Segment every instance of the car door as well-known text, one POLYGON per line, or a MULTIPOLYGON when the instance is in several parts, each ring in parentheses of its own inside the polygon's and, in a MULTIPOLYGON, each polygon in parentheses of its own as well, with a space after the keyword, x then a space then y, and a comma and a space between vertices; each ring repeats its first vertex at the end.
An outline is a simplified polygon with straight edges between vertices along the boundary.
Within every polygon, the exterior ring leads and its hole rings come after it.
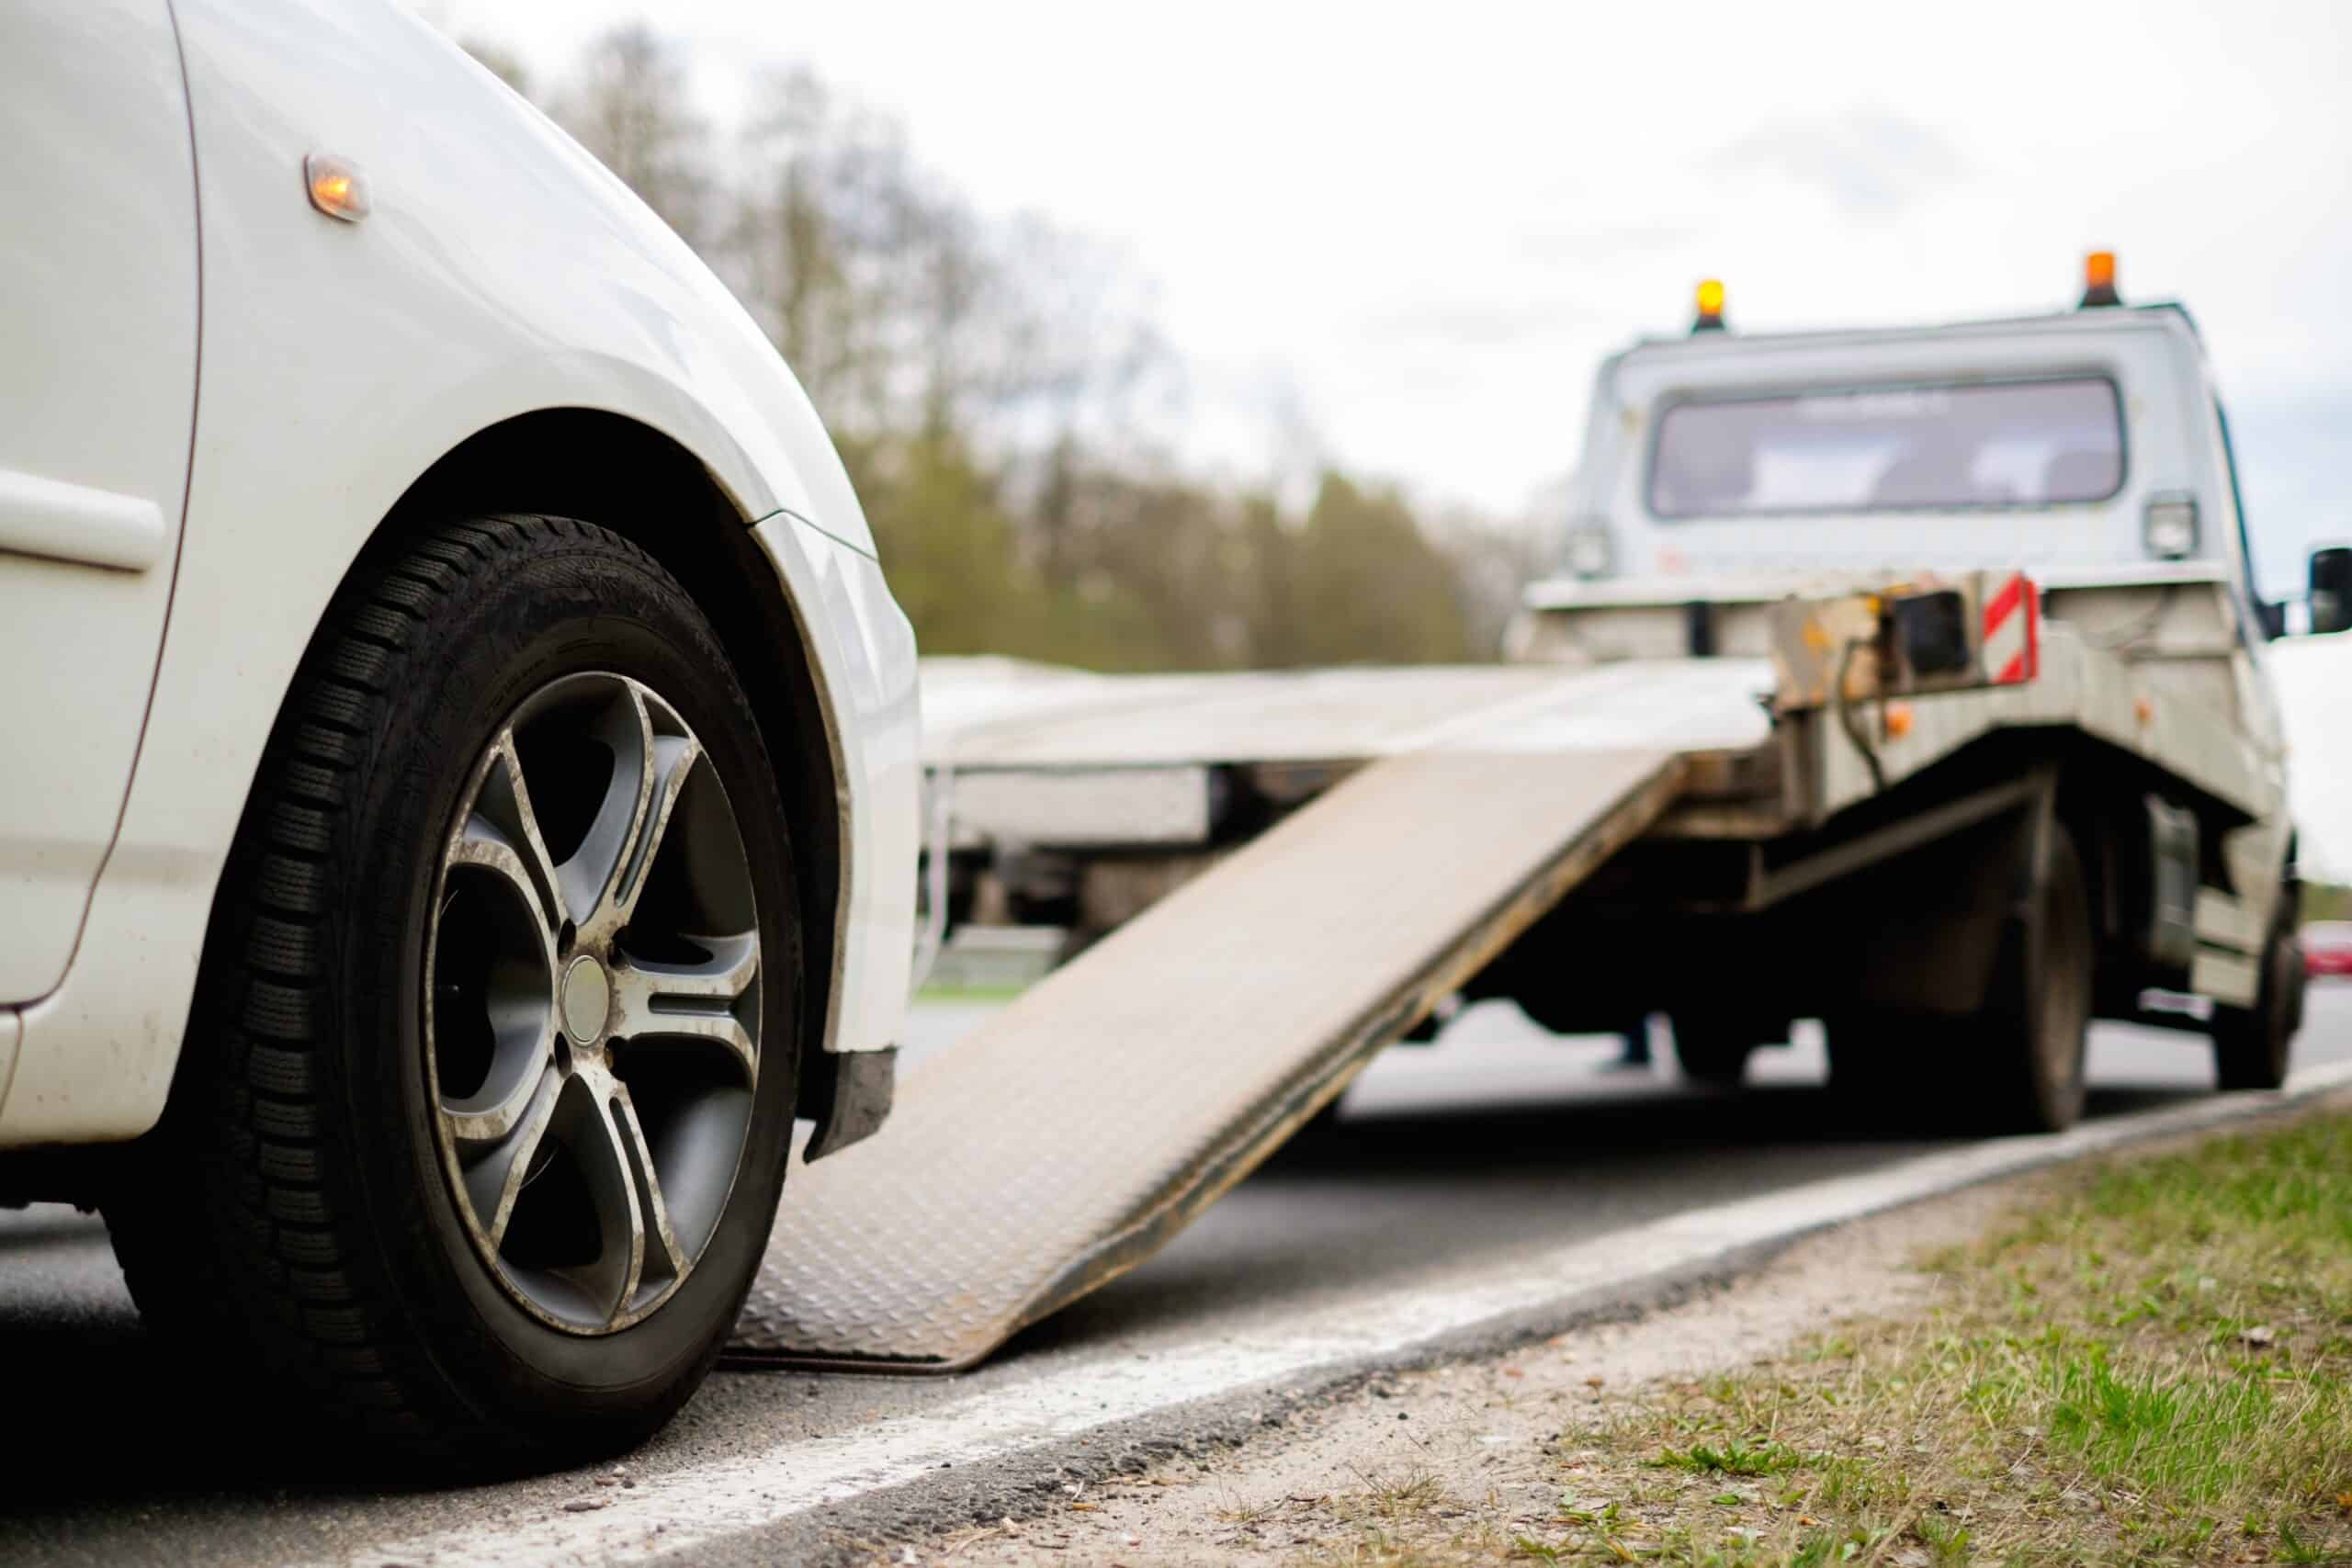
POLYGON ((0 4, 0 1005, 39 998, 61 981, 123 806, 159 655, 181 527, 194 417, 198 329, 198 265, 192 150, 183 77, 168 0, 0 4))

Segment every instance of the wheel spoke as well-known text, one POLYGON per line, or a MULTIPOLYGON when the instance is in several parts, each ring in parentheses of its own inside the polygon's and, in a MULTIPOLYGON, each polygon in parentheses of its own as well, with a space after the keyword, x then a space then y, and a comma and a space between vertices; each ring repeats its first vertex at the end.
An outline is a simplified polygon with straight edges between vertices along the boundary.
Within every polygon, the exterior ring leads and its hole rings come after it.
POLYGON ((747 1084, 756 1077, 757 1046, 734 1010, 759 973, 759 942, 756 931, 727 936, 693 939, 708 955, 700 962, 644 961, 624 953, 613 971, 616 1015, 610 1032, 636 1047, 667 1039, 714 1042, 726 1048, 740 1064, 747 1084))
POLYGON ((655 1275, 668 1280, 682 1277, 692 1264, 678 1243, 661 1189, 659 1176, 644 1130, 626 1086, 615 1082, 607 1110, 632 1179, 646 1243, 640 1263, 639 1284, 655 1275))
POLYGON ((627 878, 612 893, 610 928, 617 931, 634 914, 673 816, 680 796, 701 757, 700 745, 690 736, 655 735, 652 744, 654 786, 649 812, 628 854, 627 878))
POLYGON ((583 942, 606 942, 630 919, 669 825, 678 796, 700 755, 700 747, 664 709, 658 716, 635 683, 628 683, 626 704, 616 704, 597 726, 598 736, 615 754, 614 771, 591 826, 578 851, 558 870, 575 916, 583 942))
POLYGON ((466 1150, 503 1143, 518 1130, 531 1112, 555 1065, 551 1039, 541 1038, 526 1060, 523 1070, 515 1074, 510 1089, 490 1104, 475 1100, 442 1102, 441 1111, 451 1135, 466 1150))
POLYGON ((572 1081, 594 1102, 584 1109, 586 1122, 579 1162, 595 1213, 603 1246, 594 1264, 570 1271, 593 1302, 602 1304, 607 1326, 626 1314, 645 1273, 647 1245, 645 1212, 639 1199, 640 1185, 631 1155, 631 1134, 624 1132, 616 1114, 620 1086, 599 1069, 580 1072, 572 1081))
POLYGON ((554 1118, 563 1084, 549 1059, 537 1073, 526 1078, 526 1092, 519 1092, 492 1112, 469 1116, 443 1111, 443 1122, 457 1145, 474 1224, 494 1252, 503 1242, 516 1201, 531 1173, 533 1162, 554 1118))
POLYGON ((513 839, 492 820, 479 812, 469 814, 447 855, 450 866, 471 866, 498 874, 514 886, 537 918, 547 961, 552 969, 554 959, 552 932, 562 918, 560 912, 552 921, 548 919, 548 902, 513 839))
POLYGON ((540 828, 510 725, 500 732, 475 802, 475 821, 486 818, 498 826, 502 836, 528 870, 536 898, 551 931, 573 916, 564 888, 540 828))

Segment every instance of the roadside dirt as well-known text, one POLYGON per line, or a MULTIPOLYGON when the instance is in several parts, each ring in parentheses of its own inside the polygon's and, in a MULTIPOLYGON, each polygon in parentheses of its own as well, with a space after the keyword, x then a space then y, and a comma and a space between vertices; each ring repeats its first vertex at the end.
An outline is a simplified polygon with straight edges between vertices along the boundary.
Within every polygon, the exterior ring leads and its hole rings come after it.
POLYGON ((1640 1387, 1771 1364, 1794 1342, 1848 1319, 1888 1315, 1923 1303, 1933 1287, 1914 1263, 1924 1251, 1969 1240, 2017 1199, 2030 1177, 1912 1208, 1808 1239, 1757 1276, 1638 1320, 1575 1332, 1496 1358, 1386 1376, 1301 1410, 1281 1427, 1238 1447, 1129 1477, 1065 1487, 1065 1498, 1044 1514, 922 1539, 878 1543, 873 1561, 895 1563, 1021 1564, 1043 1561, 1129 1564, 1429 1562, 1412 1547, 1417 1538, 1451 1538, 1450 1562, 1467 1546, 1478 1556, 1511 1556, 1515 1523, 1532 1527, 1558 1513, 1564 1461, 1573 1480, 1580 1433, 1598 1433, 1626 1410, 1640 1387), (1488 1540, 1463 1540, 1468 1527, 1492 1535, 1488 1540))

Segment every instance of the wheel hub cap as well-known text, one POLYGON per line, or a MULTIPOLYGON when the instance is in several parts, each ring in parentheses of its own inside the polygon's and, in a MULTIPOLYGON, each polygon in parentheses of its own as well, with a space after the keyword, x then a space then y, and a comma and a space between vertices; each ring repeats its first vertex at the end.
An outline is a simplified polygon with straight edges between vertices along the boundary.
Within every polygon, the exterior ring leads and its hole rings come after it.
POLYGON ((762 1044, 759 919, 743 840, 716 768, 679 711, 640 682, 616 673, 568 675, 539 689, 511 715, 474 765, 442 852, 423 973, 424 1063, 438 1150, 458 1214, 489 1271, 525 1311, 558 1328, 589 1336, 621 1330, 660 1308, 692 1272, 724 1213, 750 1133, 762 1044))
POLYGON ((593 1044, 603 1032, 609 1015, 611 1000, 610 980, 604 966, 592 954, 582 953, 573 958, 566 970, 560 994, 564 1028, 575 1043, 593 1044))

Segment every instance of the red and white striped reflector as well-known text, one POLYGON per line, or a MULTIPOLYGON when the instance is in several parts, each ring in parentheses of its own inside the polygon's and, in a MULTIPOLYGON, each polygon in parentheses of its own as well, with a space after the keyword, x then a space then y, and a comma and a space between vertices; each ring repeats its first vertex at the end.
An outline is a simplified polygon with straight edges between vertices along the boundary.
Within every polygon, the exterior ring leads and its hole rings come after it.
POLYGON ((2012 573, 1986 596, 1983 613, 1983 665, 1992 684, 2016 684, 2033 681, 2039 674, 2039 587, 2023 573, 2012 573))

